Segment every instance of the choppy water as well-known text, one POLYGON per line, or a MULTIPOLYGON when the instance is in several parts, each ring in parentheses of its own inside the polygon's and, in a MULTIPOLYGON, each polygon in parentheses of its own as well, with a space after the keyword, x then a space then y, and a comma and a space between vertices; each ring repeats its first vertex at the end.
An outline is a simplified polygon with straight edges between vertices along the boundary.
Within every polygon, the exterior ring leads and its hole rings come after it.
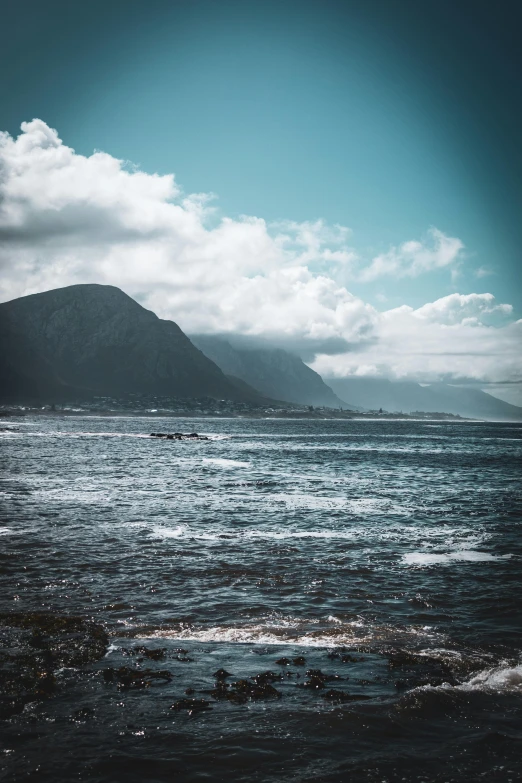
POLYGON ((44 609, 90 616, 106 624, 112 636, 108 657, 81 674, 63 669, 63 687, 48 702, 29 705, 4 726, 6 780, 83 781, 94 783, 153 781, 497 781, 522 780, 521 498, 522 426, 513 424, 376 421, 201 420, 34 417, 7 421, 1 434, 3 469, 0 527, 2 609, 44 609), (129 664, 128 652, 138 644, 166 648, 166 659, 156 666, 172 671, 173 680, 138 691, 120 692, 100 676, 103 667, 129 664), (268 670, 284 673, 279 699, 238 704, 212 699, 213 672, 222 666, 241 679, 268 670), (338 704, 324 699, 324 690, 303 687, 309 668, 340 676, 333 686, 350 695, 368 697, 338 704), (196 716, 168 709, 190 687, 214 708, 196 716), (212 436, 209 442, 167 442, 148 438, 151 431, 198 431, 212 436), (305 656, 305 666, 275 664, 282 657, 305 656))

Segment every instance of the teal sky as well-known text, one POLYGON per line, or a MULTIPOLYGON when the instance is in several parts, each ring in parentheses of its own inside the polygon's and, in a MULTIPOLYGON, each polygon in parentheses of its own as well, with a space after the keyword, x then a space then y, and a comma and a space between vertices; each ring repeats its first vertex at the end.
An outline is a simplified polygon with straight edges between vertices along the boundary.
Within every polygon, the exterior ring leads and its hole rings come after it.
POLYGON ((450 293, 490 292, 522 313, 520 276, 522 155, 520 145, 522 57, 518 43, 522 6, 517 2, 383 0, 300 2, 193 0, 134 2, 38 2, 4 3, 0 48, 1 70, 0 128, 16 135, 22 121, 38 117, 57 129, 66 143, 85 155, 96 148, 138 164, 146 172, 174 173, 186 192, 213 191, 222 214, 302 221, 320 218, 352 228, 351 244, 359 251, 375 254, 407 240, 422 238, 431 226, 463 241, 467 256, 453 282, 447 269, 410 279, 349 282, 349 289, 381 309, 405 303, 416 307, 450 293))

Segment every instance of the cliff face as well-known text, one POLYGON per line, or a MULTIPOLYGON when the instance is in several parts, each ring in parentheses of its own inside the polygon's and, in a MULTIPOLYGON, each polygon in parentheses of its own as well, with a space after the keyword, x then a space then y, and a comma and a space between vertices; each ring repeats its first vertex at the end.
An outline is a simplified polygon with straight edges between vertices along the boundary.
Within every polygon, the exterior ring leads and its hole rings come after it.
POLYGON ((299 357, 281 349, 273 348, 248 348, 235 346, 223 338, 205 335, 191 336, 195 345, 227 374, 238 377, 268 397, 295 403, 336 408, 349 406, 333 392, 331 388, 325 384, 320 375, 304 364, 299 357))
POLYGON ((12 399, 22 395, 38 398, 58 394, 62 396, 85 394, 120 395, 126 393, 149 393, 182 397, 210 396, 218 398, 245 399, 246 394, 229 381, 218 367, 198 350, 174 322, 160 319, 117 288, 93 284, 72 286, 20 298, 0 305, 1 397, 12 399))

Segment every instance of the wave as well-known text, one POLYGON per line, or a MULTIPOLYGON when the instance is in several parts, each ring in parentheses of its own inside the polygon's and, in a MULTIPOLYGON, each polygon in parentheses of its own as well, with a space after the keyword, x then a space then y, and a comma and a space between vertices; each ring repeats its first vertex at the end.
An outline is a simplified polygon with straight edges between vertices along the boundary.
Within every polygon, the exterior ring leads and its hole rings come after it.
POLYGON ((514 666, 505 665, 487 669, 478 673, 466 682, 456 687, 461 690, 469 691, 473 691, 516 692, 522 694, 522 664, 514 666))
POLYGON ((222 458, 203 458, 202 461, 205 464, 211 464, 227 468, 239 467, 243 467, 247 468, 251 466, 251 463, 246 461, 241 461, 222 458))
POLYGON ((425 685, 412 689, 409 694, 422 693, 441 693, 452 694, 477 692, 494 694, 505 694, 512 693, 522 695, 522 663, 517 665, 504 661, 503 663, 494 667, 486 668, 476 673, 467 680, 458 684, 452 684, 445 682, 437 686, 425 685))
POLYGON ((512 554, 498 555, 494 555, 490 553, 481 551, 460 549, 453 552, 446 553, 424 552, 414 552, 403 555, 402 560, 404 564, 419 567, 423 567, 435 565, 445 565, 452 562, 464 561, 471 562, 482 562, 497 561, 511 558, 512 554))
POLYGON ((306 621, 295 619, 263 622, 241 625, 221 625, 209 627, 185 626, 169 629, 158 629, 152 632, 138 633, 136 638, 156 638, 213 643, 269 645, 287 645, 324 648, 369 646, 395 644, 422 640, 443 638, 429 626, 411 626, 402 628, 389 625, 368 624, 359 619, 344 623, 338 617, 331 617, 327 624, 316 620, 306 621), (310 624, 322 625, 322 628, 309 628, 310 624))

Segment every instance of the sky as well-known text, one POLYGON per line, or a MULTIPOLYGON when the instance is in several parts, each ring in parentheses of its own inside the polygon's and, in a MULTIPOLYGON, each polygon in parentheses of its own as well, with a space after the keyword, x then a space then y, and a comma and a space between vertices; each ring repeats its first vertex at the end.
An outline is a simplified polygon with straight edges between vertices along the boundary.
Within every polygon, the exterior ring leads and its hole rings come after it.
POLYGON ((170 0, 7 2, 3 3, 0 36, 0 120, 0 296, 1 300, 82 281, 116 284, 162 317, 174 319, 185 331, 249 335, 294 350, 325 376, 351 375, 470 383, 517 404, 522 404, 521 340, 522 152, 520 143, 522 51, 518 43, 522 6, 518 1, 448 0, 284 0, 170 0))

